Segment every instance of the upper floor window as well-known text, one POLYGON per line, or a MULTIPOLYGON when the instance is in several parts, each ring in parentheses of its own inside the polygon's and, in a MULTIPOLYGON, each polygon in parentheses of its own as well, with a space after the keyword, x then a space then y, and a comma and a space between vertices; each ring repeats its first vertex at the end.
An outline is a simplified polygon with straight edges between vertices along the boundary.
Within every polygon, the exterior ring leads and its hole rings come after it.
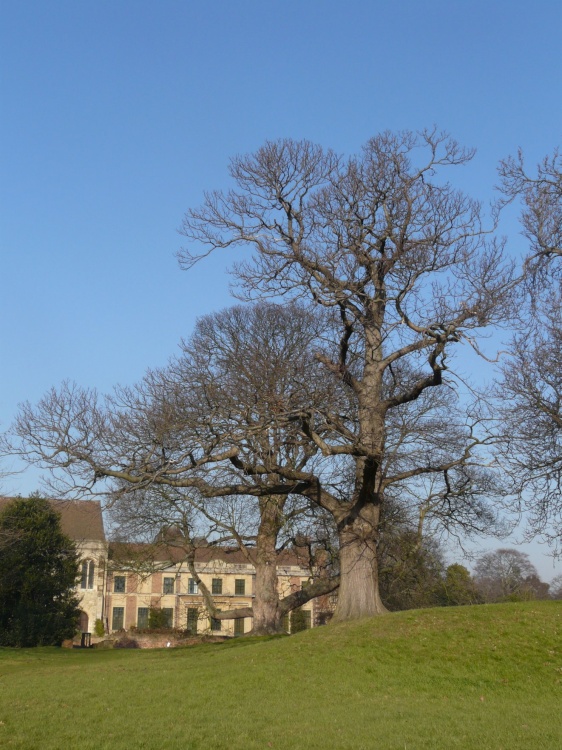
POLYGON ((235 579, 235 595, 245 595, 245 579, 235 579))
POLYGON ((82 562, 81 573, 81 578, 80 585, 81 589, 94 589, 94 578, 95 566, 93 561, 86 560, 82 562))
POLYGON ((196 579, 192 578, 189 578, 188 583, 188 593, 191 594, 198 594, 198 585, 196 579))
POLYGON ((125 593, 126 587, 126 580, 125 576, 117 575, 119 576, 114 576, 114 593, 125 593))
POLYGON ((172 577, 164 577, 163 580, 163 593, 164 595, 169 594, 173 594, 174 592, 174 578, 172 577))
POLYGON ((212 579, 212 594, 215 595, 219 594, 218 595, 222 594, 222 579, 220 578, 216 578, 212 579))

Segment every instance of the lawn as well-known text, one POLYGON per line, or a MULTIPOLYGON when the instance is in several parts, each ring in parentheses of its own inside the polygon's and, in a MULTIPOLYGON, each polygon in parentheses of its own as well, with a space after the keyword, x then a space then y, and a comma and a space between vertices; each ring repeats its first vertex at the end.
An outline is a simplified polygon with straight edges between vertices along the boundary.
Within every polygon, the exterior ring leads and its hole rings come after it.
POLYGON ((68 748, 86 750, 146 748, 162 750, 347 749, 351 750, 392 749, 559 750, 562 744, 562 602, 528 603, 411 611, 386 615, 375 619, 318 628, 291 637, 238 639, 226 643, 179 649, 110 651, 42 649, 16 650, 0 649, 0 747, 46 750, 68 748))

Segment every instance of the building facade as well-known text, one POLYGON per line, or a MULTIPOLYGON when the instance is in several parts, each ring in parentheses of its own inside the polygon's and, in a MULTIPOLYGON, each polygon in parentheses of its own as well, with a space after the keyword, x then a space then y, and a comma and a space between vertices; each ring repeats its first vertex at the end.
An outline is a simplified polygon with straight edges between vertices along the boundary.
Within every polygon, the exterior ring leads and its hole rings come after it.
MULTIPOLYGON (((252 629, 252 618, 218 619, 210 617, 196 579, 189 570, 180 550, 173 547, 159 549, 154 556, 152 570, 143 572, 117 560, 127 560, 121 548, 117 556, 110 543, 105 606, 110 631, 133 628, 148 628, 151 610, 160 610, 166 626, 188 631, 192 634, 217 634, 229 636, 243 635, 252 629)), ((255 581, 255 568, 240 550, 209 546, 199 548, 196 553, 195 568, 197 575, 212 594, 215 605, 219 610, 230 610, 252 606, 255 581)), ((280 596, 285 596, 301 588, 310 579, 310 571, 304 566, 297 553, 287 551, 280 554, 278 560, 278 584, 280 596)), ((312 627, 314 623, 314 604, 312 600, 285 619, 285 629, 289 632, 312 627)))
MULTIPOLYGON (((84 633, 93 633, 97 619, 102 622, 106 633, 133 628, 143 629, 149 627, 152 611, 159 611, 159 625, 196 633, 235 636, 249 632, 252 627, 252 618, 214 619, 209 614, 195 578, 191 574, 185 561, 185 553, 177 546, 110 543, 106 540, 101 506, 98 501, 74 501, 50 500, 52 507, 60 515, 62 531, 76 543, 80 561, 76 589, 80 599, 80 630, 84 633)), ((216 607, 221 610, 251 607, 254 596, 255 571, 251 561, 238 549, 202 545, 197 551, 195 559, 196 573, 212 594, 216 607)), ((294 550, 285 550, 279 554, 277 567, 279 592, 282 597, 300 589, 311 577, 303 555, 294 550)), ((284 626, 288 633, 314 626, 319 619, 317 600, 312 600, 285 619, 284 626)), ((12 499, 0 498, 0 510, 12 499)))

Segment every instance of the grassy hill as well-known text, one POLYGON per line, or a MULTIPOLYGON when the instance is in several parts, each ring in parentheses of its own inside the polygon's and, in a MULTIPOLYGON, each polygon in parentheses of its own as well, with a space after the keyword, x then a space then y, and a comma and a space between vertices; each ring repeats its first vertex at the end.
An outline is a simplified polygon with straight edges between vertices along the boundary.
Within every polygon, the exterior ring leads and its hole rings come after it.
POLYGON ((329 626, 286 638, 233 640, 225 644, 153 651, 0 650, 0 747, 51 750, 70 748, 89 750, 145 748, 162 750, 347 749, 352 750, 446 748, 510 750, 562 748, 562 602, 533 602, 528 603, 411 611, 386 615, 375 619, 329 626))

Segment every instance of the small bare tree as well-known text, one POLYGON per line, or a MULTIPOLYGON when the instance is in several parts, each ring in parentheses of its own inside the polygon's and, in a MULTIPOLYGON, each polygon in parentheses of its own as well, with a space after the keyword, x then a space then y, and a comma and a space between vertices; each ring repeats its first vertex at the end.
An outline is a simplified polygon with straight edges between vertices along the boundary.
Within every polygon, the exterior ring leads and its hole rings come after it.
POLYGON ((558 600, 562 600, 562 574, 559 574, 552 579, 549 588, 549 594, 551 599, 558 600))
POLYGON ((535 567, 530 561, 528 555, 514 549, 500 549, 482 554, 478 559, 475 566, 475 584, 486 602, 493 602, 510 600, 539 599, 547 598, 549 585, 541 582, 535 567))

